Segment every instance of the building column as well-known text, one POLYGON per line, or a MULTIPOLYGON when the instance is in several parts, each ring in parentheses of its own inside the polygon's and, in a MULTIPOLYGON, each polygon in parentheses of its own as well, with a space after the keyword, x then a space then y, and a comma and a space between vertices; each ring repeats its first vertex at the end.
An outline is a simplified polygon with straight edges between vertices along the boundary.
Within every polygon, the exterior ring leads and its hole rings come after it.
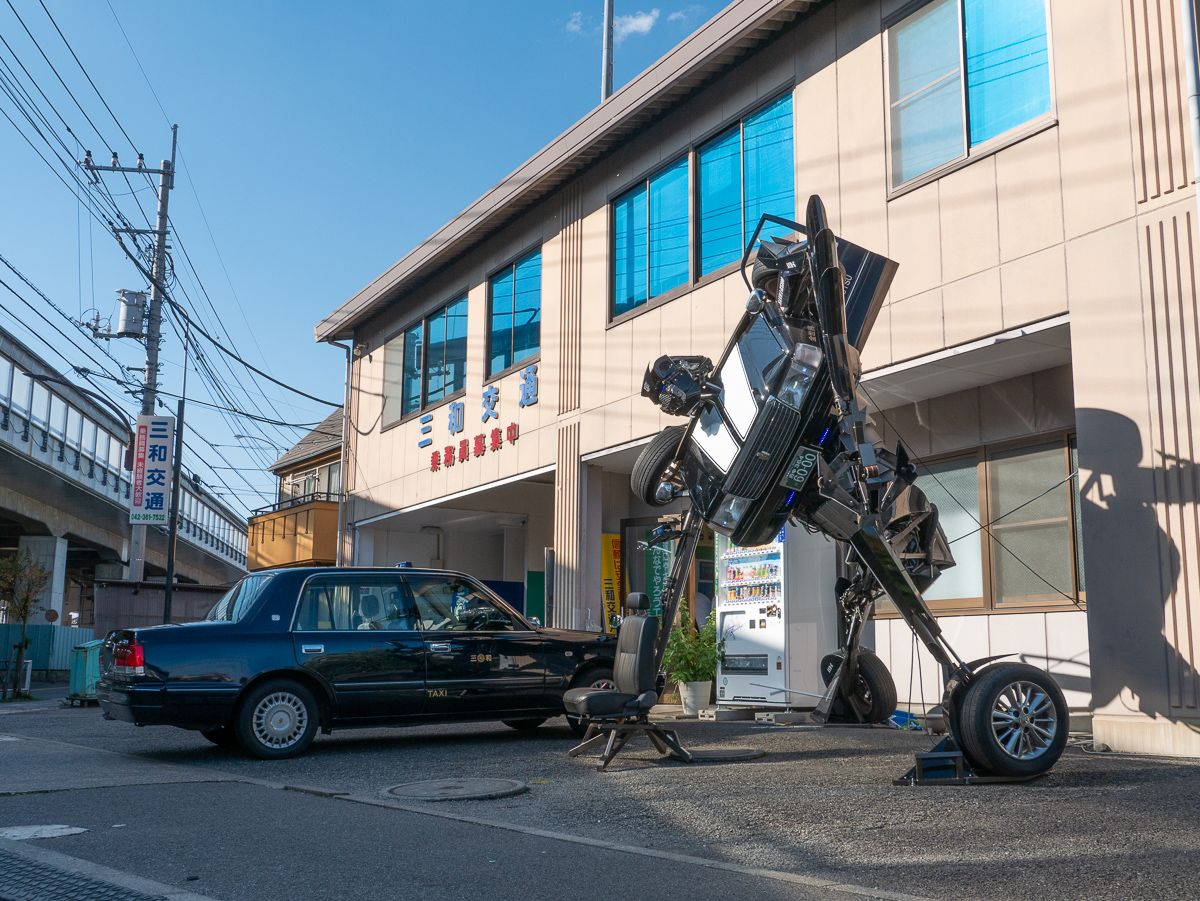
POLYGON ((576 420, 559 426, 554 505, 554 546, 555 556, 552 605, 547 606, 547 625, 559 628, 579 628, 581 624, 579 616, 580 610, 583 517, 582 468, 579 451, 579 422, 576 420))
POLYGON ((1200 756, 1200 689, 1195 636, 1200 636, 1200 511, 1194 404, 1200 390, 1194 250, 1198 239, 1192 198, 1068 243, 1071 284, 1071 331, 1084 561, 1094 711, 1093 738, 1115 750, 1200 756))
POLYGON ((526 527, 523 521, 518 523, 511 523, 507 521, 502 521, 503 535, 503 581, 524 583, 526 579, 526 527))
POLYGON ((45 610, 53 610, 61 617, 63 609, 68 542, 65 537, 45 536, 21 536, 18 545, 18 552, 28 550, 35 561, 45 568, 50 573, 50 578, 38 601, 45 610))

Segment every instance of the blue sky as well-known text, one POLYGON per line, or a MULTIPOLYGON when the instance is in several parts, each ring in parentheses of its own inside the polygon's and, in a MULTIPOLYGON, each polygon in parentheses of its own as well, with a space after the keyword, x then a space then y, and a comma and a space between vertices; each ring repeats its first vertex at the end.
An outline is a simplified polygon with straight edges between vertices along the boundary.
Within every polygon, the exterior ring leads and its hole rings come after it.
MULTIPOLYGON (((464 4, 264 2, 151 3, 140 0, 45 0, 47 9, 126 132, 152 167, 170 154, 169 122, 178 123, 181 158, 170 207, 179 242, 173 251, 177 276, 205 323, 275 377, 317 396, 340 401, 345 367, 341 351, 313 343, 314 324, 598 103, 603 0, 464 4)), ((115 315, 115 288, 146 286, 119 248, 7 120, 0 116, 0 253, 71 316, 115 315)), ((128 166, 137 158, 37 0, 11 1, 58 75, 53 72, 7 4, 0 7, 0 57, 18 75, 68 144, 72 143, 51 105, 98 163, 107 163, 113 148, 128 166), (16 65, 13 53, 49 100, 39 97, 16 65)), ((216 492, 236 491, 235 510, 262 505, 272 488, 260 468, 303 432, 236 420, 192 406, 187 417, 197 452, 184 458, 216 492)), ((720 2, 640 5, 616 0, 615 87, 621 87, 722 8, 720 2)), ((329 409, 252 380, 236 363, 227 371, 212 360, 246 409, 252 397, 269 416, 297 422, 320 420, 329 409)), ((76 365, 84 357, 0 287, 0 322, 57 367, 65 362, 14 320, 31 326, 76 365)), ((104 183, 131 222, 144 227, 135 202, 153 219, 154 196, 144 183, 107 175, 104 183)), ((161 387, 177 394, 181 373, 181 342, 167 329, 161 387)), ((71 327, 0 265, 0 275, 68 332, 71 327)), ((107 348, 127 366, 143 360, 142 347, 128 340, 111 342, 107 348)), ((215 401, 194 370, 189 377, 188 399, 215 401)), ((0 110, 21 122, 12 100, 0 93, 0 110)), ((111 381, 101 382, 114 397, 122 390, 111 381)))

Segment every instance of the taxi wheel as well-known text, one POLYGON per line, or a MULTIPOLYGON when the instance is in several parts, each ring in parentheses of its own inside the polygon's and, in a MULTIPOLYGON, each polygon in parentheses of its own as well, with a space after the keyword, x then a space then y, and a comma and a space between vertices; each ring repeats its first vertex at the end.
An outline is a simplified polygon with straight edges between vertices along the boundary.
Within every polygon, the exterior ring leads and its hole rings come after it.
POLYGON ((634 465, 631 476, 631 487, 634 493, 650 506, 663 506, 671 502, 671 496, 664 499, 659 493, 667 468, 674 459, 686 426, 670 426, 665 428, 643 449, 634 465))
POLYGON ((311 692, 301 684, 288 680, 278 680, 263 684, 250 693, 240 707, 236 721, 237 739, 248 752, 262 759, 283 759, 300 755, 311 743, 318 729, 319 707, 311 692))

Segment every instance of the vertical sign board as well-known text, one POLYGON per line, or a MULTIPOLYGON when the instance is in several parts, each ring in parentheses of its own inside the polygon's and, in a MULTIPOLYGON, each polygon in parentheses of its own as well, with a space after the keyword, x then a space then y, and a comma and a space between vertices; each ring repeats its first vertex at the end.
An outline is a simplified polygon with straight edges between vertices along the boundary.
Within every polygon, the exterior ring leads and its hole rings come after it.
MULTIPOLYGON (((670 573, 675 542, 674 540, 647 547, 645 558, 645 590, 650 599, 651 605, 648 615, 661 616, 664 611, 662 602, 667 580, 670 573)), ((648 544, 653 536, 652 530, 645 530, 645 540, 648 544)))
POLYGON ((143 415, 138 417, 135 435, 134 467, 132 476, 130 522, 134 524, 167 524, 168 518, 175 416, 147 416, 143 415))
POLYGON ((621 559, 620 536, 616 534, 602 534, 602 580, 603 620, 604 632, 615 633, 617 630, 615 617, 620 613, 621 600, 619 597, 621 581, 621 559))

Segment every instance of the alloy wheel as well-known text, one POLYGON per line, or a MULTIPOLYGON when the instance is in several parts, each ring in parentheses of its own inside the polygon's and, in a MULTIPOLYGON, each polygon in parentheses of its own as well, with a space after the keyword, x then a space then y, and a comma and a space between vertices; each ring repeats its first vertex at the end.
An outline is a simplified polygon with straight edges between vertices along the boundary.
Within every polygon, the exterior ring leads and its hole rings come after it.
POLYGON ((1018 760, 1031 760, 1045 753, 1054 741, 1058 727, 1058 719, 1053 700, 1042 687, 1027 681, 1017 681, 1005 686, 997 695, 991 711, 991 728, 997 743, 1006 754, 1018 760))
POLYGON ((308 723, 308 710, 302 699, 288 691, 276 691, 264 697, 255 708, 252 721, 254 736, 263 746, 274 749, 284 749, 295 745, 305 733, 308 723))

